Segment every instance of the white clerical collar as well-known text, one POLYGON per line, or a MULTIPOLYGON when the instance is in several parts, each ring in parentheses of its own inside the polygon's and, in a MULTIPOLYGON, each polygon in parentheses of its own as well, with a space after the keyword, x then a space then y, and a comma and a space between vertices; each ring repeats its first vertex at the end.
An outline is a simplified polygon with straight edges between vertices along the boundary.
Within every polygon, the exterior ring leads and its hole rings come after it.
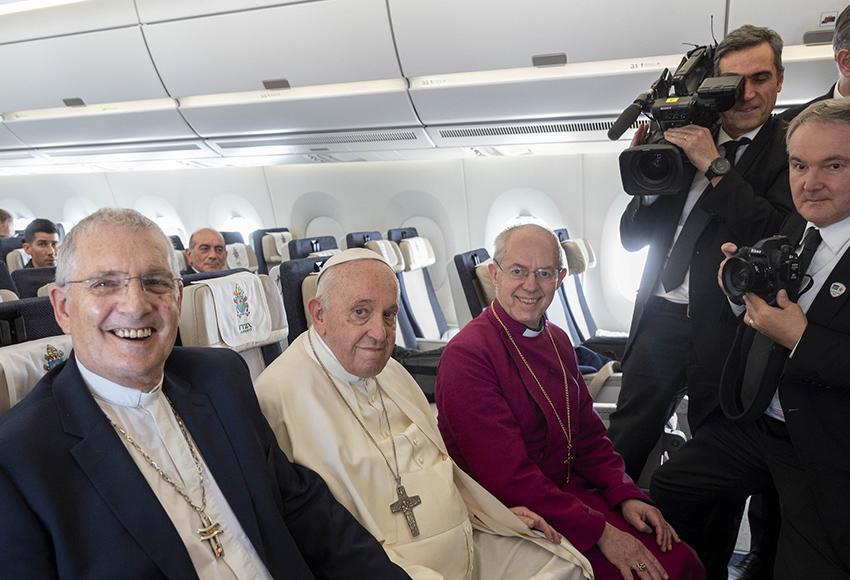
POLYGON ((543 331, 545 327, 545 322, 542 323, 540 329, 536 330, 526 327, 523 332, 523 337, 534 338, 540 335, 543 331))
POLYGON ((162 394, 162 377, 155 387, 147 392, 132 388, 122 386, 98 375, 86 368, 78 359, 77 364, 84 382, 94 396, 114 405, 129 407, 146 407, 154 401, 162 394))
MULTIPOLYGON (((840 221, 825 227, 819 228, 823 244, 824 242, 834 254, 838 253, 841 249, 850 239, 850 216, 840 221)), ((806 230, 812 226, 817 227, 809 221, 806 226, 806 230)))
POLYGON ((365 387, 368 378, 359 377, 347 371, 338 360, 330 348, 312 326, 308 332, 310 332, 311 342, 315 346, 314 351, 316 355, 331 375, 346 383, 365 387))
MULTIPOLYGON (((721 126, 718 134, 717 143, 718 145, 722 145, 729 141, 736 140, 729 136, 721 126)), ((763 124, 758 127, 750 131, 739 136, 737 140, 744 138, 749 138, 750 142, 754 141, 756 136, 760 131, 764 125, 763 124)))
POLYGON ((850 96, 850 95, 842 95, 840 91, 839 90, 839 83, 841 80, 841 78, 839 78, 839 82, 836 82, 833 92, 833 98, 838 99, 850 96))

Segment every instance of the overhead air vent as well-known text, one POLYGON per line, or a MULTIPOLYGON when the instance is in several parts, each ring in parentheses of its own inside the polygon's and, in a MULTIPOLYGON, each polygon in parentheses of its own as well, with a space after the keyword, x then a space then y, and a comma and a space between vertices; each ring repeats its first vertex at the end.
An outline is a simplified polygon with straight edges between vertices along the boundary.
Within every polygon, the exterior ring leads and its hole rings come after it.
MULTIPOLYGON (((532 123, 494 124, 452 127, 433 127, 428 129, 438 146, 462 146, 495 145, 527 143, 544 143, 607 140, 607 131, 613 126, 614 117, 571 121, 538 122, 532 123)), ((635 122, 630 128, 634 129, 648 121, 642 120, 635 122)))
POLYGON ((391 149, 433 148, 434 144, 422 128, 410 128, 406 129, 368 130, 326 133, 292 134, 242 138, 227 138, 211 139, 206 142, 224 156, 239 155, 268 155, 305 154, 319 152, 338 152, 373 151, 391 149))
POLYGON ((218 155, 212 151, 201 141, 192 141, 183 140, 166 142, 130 144, 126 143, 112 145, 42 148, 37 150, 39 154, 54 161, 60 161, 64 160, 76 162, 81 160, 92 161, 121 161, 175 160, 208 157, 214 157, 218 155))

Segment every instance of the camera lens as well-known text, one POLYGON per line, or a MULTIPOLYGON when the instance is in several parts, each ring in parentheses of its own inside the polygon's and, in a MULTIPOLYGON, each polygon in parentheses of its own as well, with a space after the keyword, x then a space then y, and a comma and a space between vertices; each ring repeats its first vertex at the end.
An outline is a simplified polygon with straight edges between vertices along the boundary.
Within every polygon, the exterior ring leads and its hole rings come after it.
POLYGON ((651 182, 659 182, 663 181, 669 177, 671 172, 671 164, 669 159, 665 152, 646 152, 640 158, 637 165, 639 173, 643 180, 651 182))
POLYGON ((722 275, 723 286, 725 291, 731 296, 741 296, 745 293, 753 289, 753 285, 756 274, 752 264, 747 260, 737 257, 732 257, 726 263, 723 268, 722 275))

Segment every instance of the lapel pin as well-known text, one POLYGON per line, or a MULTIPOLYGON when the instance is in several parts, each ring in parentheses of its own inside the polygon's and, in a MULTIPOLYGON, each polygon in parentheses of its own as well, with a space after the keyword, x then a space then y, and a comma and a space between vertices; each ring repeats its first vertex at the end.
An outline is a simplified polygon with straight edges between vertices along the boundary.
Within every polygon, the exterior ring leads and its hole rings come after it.
POLYGON ((835 282, 831 284, 829 291, 832 298, 836 298, 844 294, 847 288, 843 283, 835 282))

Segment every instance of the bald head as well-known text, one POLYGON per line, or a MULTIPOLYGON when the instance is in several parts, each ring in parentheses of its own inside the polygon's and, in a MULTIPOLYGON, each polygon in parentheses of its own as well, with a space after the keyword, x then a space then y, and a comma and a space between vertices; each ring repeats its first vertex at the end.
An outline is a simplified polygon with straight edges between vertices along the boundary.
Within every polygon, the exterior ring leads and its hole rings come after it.
POLYGON ((224 269, 226 262, 226 250, 223 237, 218 231, 212 228, 201 228, 192 234, 189 241, 189 248, 184 251, 188 265, 198 272, 210 272, 224 269))
POLYGON ((398 308, 398 283, 393 271, 379 255, 373 253, 374 257, 347 260, 344 252, 334 257, 338 262, 332 264, 328 261, 320 277, 316 295, 308 305, 314 329, 325 342, 346 371, 360 377, 372 377, 381 372, 389 359, 395 343, 396 319, 398 308))
POLYGON ((566 267, 563 260, 560 243, 556 235, 550 230, 536 224, 524 224, 510 227, 502 231, 495 240, 494 257, 496 261, 501 263, 505 253, 513 238, 517 237, 518 243, 525 244, 530 243, 547 245, 551 247, 556 264, 562 268, 566 267))

